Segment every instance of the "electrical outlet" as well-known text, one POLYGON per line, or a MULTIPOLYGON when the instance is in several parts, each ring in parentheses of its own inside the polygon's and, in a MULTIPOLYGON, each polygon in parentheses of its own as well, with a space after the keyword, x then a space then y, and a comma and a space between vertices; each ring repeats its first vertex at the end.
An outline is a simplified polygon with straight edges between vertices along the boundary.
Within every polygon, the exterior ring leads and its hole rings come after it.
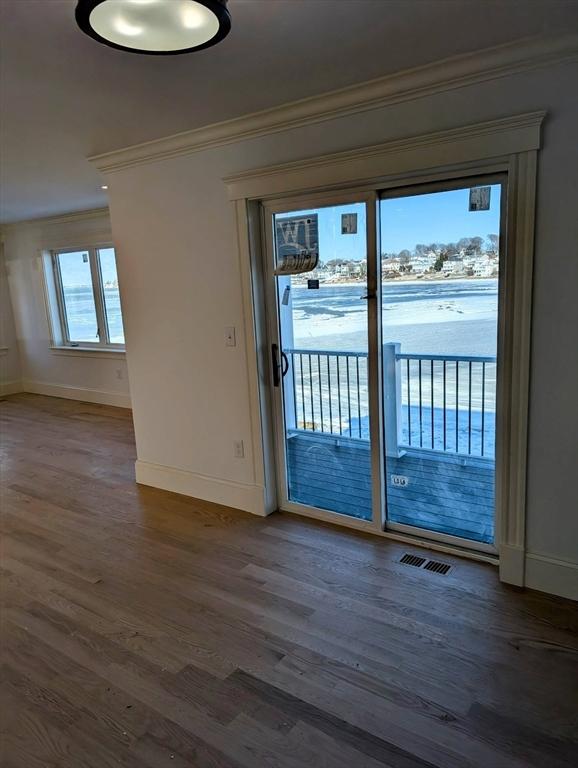
POLYGON ((242 440, 238 441, 234 441, 233 443, 234 453, 235 458, 244 458, 244 445, 242 440))
POLYGON ((409 485, 409 478, 403 475, 399 475, 391 474, 391 484, 395 487, 404 488, 409 485))
POLYGON ((116 369, 116 376, 118 380, 122 380, 123 376, 123 372, 122 369, 116 369))

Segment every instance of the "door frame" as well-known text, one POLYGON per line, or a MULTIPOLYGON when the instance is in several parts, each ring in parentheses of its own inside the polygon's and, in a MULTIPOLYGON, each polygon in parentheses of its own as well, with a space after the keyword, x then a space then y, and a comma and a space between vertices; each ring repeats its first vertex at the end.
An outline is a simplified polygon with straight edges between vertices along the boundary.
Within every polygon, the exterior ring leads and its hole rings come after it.
MULTIPOLYGON (((500 466, 496 484, 496 537, 501 581, 520 586, 525 585, 526 533, 526 478, 532 284, 537 156, 541 143, 541 126, 546 114, 543 110, 358 149, 245 172, 224 179, 230 199, 235 204, 243 298, 244 324, 255 484, 263 490, 259 514, 268 514, 276 508, 276 482, 273 468, 270 370, 263 300, 262 247, 259 207, 263 203, 281 199, 288 203, 296 196, 349 189, 351 193, 453 179, 465 176, 508 173, 508 204, 506 239, 509 258, 503 280, 506 335, 497 385, 502 399, 501 418, 497 424, 496 467, 500 466)), ((460 549, 388 531, 373 531, 387 537, 456 553, 460 549)), ((489 554, 463 551, 466 556, 495 561, 489 554)), ((341 524, 359 528, 356 520, 340 520, 341 524)))
MULTIPOLYGON (((275 214, 351 204, 364 204, 366 213, 367 285, 368 305, 368 373, 372 502, 372 519, 368 521, 290 500, 287 491, 288 476, 284 414, 285 409, 283 383, 272 390, 272 411, 275 454, 277 505, 280 510, 341 524, 348 520, 356 522, 354 527, 371 532, 384 533, 399 533, 441 544, 496 556, 498 551, 496 546, 414 526, 388 521, 386 438, 386 426, 384 422, 381 341, 383 325, 381 291, 379 233, 381 200, 448 191, 486 184, 500 185, 501 189, 500 208, 500 233, 503 245, 500 260, 497 339, 497 362, 500 369, 505 330, 503 319, 505 298, 502 288, 508 258, 506 234, 508 182, 507 173, 496 174, 470 175, 454 179, 396 186, 386 191, 380 190, 352 193, 347 191, 292 197, 290 202, 283 198, 264 202, 260 205, 262 241, 261 266, 264 281, 268 346, 275 344, 282 350, 278 317, 279 308, 275 277, 273 269, 275 248, 273 233, 273 222, 275 214)), ((494 529, 498 529, 497 506, 494 499, 494 529)), ((496 426, 501 403, 497 392, 496 407, 496 426)), ((495 461, 496 479, 501 468, 495 461)))

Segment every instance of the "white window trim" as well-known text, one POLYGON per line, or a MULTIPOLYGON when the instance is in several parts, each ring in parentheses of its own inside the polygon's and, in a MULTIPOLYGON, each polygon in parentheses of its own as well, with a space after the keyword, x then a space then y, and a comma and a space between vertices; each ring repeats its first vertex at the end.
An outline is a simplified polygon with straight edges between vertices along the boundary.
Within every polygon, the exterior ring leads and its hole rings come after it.
MULTIPOLYGON (((541 145, 541 125, 547 113, 539 111, 385 143, 380 145, 245 172, 224 179, 231 201, 235 203, 243 293, 244 317, 252 427, 252 442, 256 465, 255 482, 262 487, 263 514, 275 510, 276 500, 272 418, 269 387, 269 359, 262 294, 260 205, 282 199, 287 202, 308 192, 314 199, 316 191, 326 197, 331 190, 368 190, 460 177, 470 173, 506 172, 508 176, 508 205, 507 228, 508 272, 504 281, 507 311, 501 336, 505 340, 499 384, 502 410, 496 459, 499 464, 496 492, 496 544, 499 554, 500 580, 523 587, 526 583, 526 492, 531 310, 537 153, 541 145)), ((382 530, 379 535, 404 540, 408 538, 382 530)), ((356 528, 355 520, 342 523, 356 528)))
POLYGON ((109 358, 116 359, 126 357, 126 352, 124 347, 117 348, 104 346, 99 348, 80 346, 65 346, 51 345, 50 350, 53 355, 61 356, 82 357, 109 358))
POLYGON ((50 337, 49 344, 52 354, 69 355, 80 357, 102 357, 108 355, 116 357, 125 355, 125 344, 107 342, 106 337, 108 330, 105 307, 104 290, 98 260, 98 251, 115 247, 110 241, 89 246, 66 246, 43 251, 42 255, 43 265, 45 298, 50 337), (65 312, 65 304, 58 259, 59 254, 75 251, 83 251, 88 253, 97 324, 98 329, 105 329, 105 334, 99 334, 99 340, 94 342, 73 342, 68 339, 67 319, 65 312))

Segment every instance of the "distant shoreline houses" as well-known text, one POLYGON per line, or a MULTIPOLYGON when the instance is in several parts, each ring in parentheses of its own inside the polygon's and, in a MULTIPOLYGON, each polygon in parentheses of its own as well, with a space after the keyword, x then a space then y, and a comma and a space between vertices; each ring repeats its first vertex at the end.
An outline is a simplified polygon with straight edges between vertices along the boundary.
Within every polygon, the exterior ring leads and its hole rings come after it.
MULTIPOLYGON (((499 276, 499 245, 497 235, 489 235, 485 244, 482 237, 463 238, 457 243, 444 244, 416 245, 414 251, 404 250, 399 253, 383 253, 381 260, 381 274, 383 280, 410 279, 471 278, 490 278, 499 276)), ((367 274, 367 259, 352 260, 334 258, 326 262, 320 262, 314 271, 296 277, 298 282, 313 278, 325 283, 332 283, 364 281, 367 274)))

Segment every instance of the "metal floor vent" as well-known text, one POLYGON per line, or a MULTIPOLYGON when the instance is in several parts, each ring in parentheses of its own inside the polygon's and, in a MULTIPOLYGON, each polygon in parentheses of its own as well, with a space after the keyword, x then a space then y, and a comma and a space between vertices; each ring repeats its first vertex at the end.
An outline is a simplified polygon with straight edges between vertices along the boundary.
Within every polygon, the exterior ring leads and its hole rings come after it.
POLYGON ((402 556, 399 562, 402 564, 408 565, 420 568, 426 563, 426 558, 421 557, 407 553, 402 556))
POLYGON ((433 560, 429 560, 426 558, 408 553, 406 553, 398 560, 402 564, 411 566, 442 575, 446 575, 451 571, 452 566, 444 562, 433 560))
POLYGON ((449 564, 438 561, 433 560, 429 560, 424 566, 424 570, 430 571, 436 573, 443 575, 447 575, 451 569, 451 567, 449 564))

